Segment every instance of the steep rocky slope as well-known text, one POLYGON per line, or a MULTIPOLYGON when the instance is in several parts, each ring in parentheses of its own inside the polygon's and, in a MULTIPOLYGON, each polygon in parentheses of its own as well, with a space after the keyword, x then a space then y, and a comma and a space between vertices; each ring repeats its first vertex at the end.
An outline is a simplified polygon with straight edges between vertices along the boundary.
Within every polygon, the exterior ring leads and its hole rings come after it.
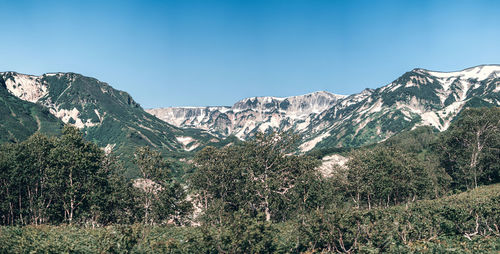
POLYGON ((276 129, 285 130, 291 129, 300 130, 308 126, 308 120, 334 105, 346 96, 332 94, 324 91, 303 95, 283 98, 273 97, 254 97, 241 100, 237 102, 231 107, 226 106, 214 107, 185 107, 150 109, 146 111, 167 122, 179 127, 186 127, 202 129, 220 136, 234 135, 242 139, 248 138, 258 131, 263 132, 276 129))

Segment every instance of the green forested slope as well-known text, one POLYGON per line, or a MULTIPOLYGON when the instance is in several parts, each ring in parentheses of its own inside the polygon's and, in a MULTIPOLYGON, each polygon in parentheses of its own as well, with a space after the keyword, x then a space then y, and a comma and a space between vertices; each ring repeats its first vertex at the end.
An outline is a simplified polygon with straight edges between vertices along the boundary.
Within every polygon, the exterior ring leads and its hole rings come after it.
MULTIPOLYGON (((30 79, 39 89, 43 87, 47 92, 37 99, 35 108, 45 114, 39 118, 41 122, 47 122, 44 118, 51 119, 57 119, 48 112, 60 118, 63 122, 74 125, 82 130, 86 139, 95 143, 101 147, 109 147, 128 166, 127 176, 136 177, 138 172, 131 163, 132 155, 136 148, 143 146, 149 146, 173 157, 182 157, 188 155, 207 144, 218 144, 220 139, 200 130, 190 129, 181 129, 164 122, 144 111, 142 107, 126 92, 115 89, 106 83, 93 78, 74 73, 55 73, 36 76, 21 74, 14 72, 5 72, 0 74, 3 80, 13 83, 16 89, 22 88, 29 92, 34 89, 32 84, 27 84, 25 80, 30 79)), ((36 130, 36 121, 32 121, 30 128, 34 130, 30 132, 22 130, 25 134, 14 132, 11 125, 6 132, 5 136, 13 139, 24 140, 36 130)), ((35 105, 17 98, 4 89, 3 93, 13 100, 24 105, 35 105)), ((1 116, 9 118, 11 122, 24 115, 10 114, 6 112, 1 116)), ((61 127, 47 133, 58 133, 61 127)), ((48 129, 45 124, 41 126, 41 131, 48 129)), ((27 121, 24 125, 30 125, 27 121)), ((9 110, 7 106, 4 110, 9 110)))

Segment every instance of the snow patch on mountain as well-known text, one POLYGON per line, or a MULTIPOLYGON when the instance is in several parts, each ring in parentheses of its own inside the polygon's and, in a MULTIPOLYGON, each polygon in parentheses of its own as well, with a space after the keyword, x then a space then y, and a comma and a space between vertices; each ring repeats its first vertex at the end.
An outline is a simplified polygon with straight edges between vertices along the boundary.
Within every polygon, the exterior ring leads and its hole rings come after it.
POLYGON ((185 146, 189 144, 194 141, 196 140, 191 137, 185 136, 180 136, 176 137, 177 140, 178 141, 185 146))
POLYGON ((306 152, 311 150, 320 142, 324 139, 330 136, 330 132, 326 132, 316 137, 311 140, 305 142, 300 145, 299 148, 302 152, 306 152))
POLYGON ((62 109, 50 108, 49 111, 54 115, 60 119, 65 123, 70 123, 76 127, 81 129, 85 127, 91 127, 97 125, 97 123, 93 123, 90 119, 87 119, 84 123, 79 117, 80 113, 78 109, 76 108, 70 109, 72 110, 62 109), (73 119, 73 123, 69 122, 73 119))
POLYGON ((23 74, 11 73, 0 73, 4 77, 7 88, 10 93, 23 100, 33 102, 37 102, 41 98, 45 96, 48 92, 47 85, 41 82, 40 77, 32 76, 23 74), (10 76, 7 79, 6 76, 10 76))
POLYGON ((488 78, 500 77, 500 65, 483 65, 461 70, 463 71, 447 72, 429 71, 422 69, 418 69, 425 72, 431 75, 442 79, 455 78, 459 78, 464 80, 471 79, 477 79, 479 82, 488 78))
POLYGON ((200 144, 195 142, 198 141, 192 137, 186 136, 178 136, 177 135, 176 140, 183 145, 184 150, 189 151, 191 151, 197 148, 200 144))

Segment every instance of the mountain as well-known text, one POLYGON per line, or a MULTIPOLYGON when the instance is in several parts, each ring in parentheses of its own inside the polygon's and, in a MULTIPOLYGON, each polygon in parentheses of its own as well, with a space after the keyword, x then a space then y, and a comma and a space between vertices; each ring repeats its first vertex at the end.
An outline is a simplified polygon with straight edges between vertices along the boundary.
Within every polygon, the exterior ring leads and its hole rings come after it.
POLYGON ((22 100, 8 92, 4 78, 0 77, 0 142, 17 142, 26 139, 37 131, 52 135, 59 134, 63 126, 63 122, 51 114, 49 110, 40 105, 30 102, 22 100))
POLYGON ((0 72, 0 92, 2 119, 0 126, 0 142, 22 140, 37 131, 48 133, 58 133, 63 122, 75 125, 84 132, 86 138, 95 142, 100 146, 112 149, 118 154, 129 158, 136 147, 146 145, 175 154, 181 154, 200 149, 207 144, 224 145, 223 138, 233 135, 241 139, 247 139, 258 131, 291 130, 303 137, 300 149, 305 152, 315 148, 344 147, 354 147, 382 141, 397 133, 424 125, 433 127, 441 131, 447 129, 450 123, 464 107, 500 106, 500 65, 482 65, 455 72, 440 72, 421 69, 411 70, 387 85, 376 89, 366 89, 359 93, 348 96, 338 95, 323 91, 304 95, 283 98, 273 97, 252 97, 237 102, 232 106, 206 107, 186 107, 151 109, 145 111, 128 93, 117 90, 105 83, 93 78, 74 73, 50 73, 39 76, 27 75, 14 72, 0 72))
POLYGON ((47 109, 50 113, 63 121, 82 129, 87 139, 95 142, 100 146, 115 150, 118 154, 129 158, 137 146, 147 145, 165 151, 176 152, 191 151, 207 143, 220 141, 213 136, 200 130, 182 129, 171 125, 146 112, 142 108, 128 93, 117 90, 105 83, 93 78, 74 73, 51 73, 38 76, 27 75, 14 72, 2 72, 0 76, 3 80, 9 93, 26 102, 34 103, 47 109))
POLYGON ((489 106, 500 106, 500 65, 482 65, 455 72, 440 72, 421 69, 415 69, 404 74, 389 84, 377 89, 366 89, 359 93, 348 96, 340 96, 325 92, 319 92, 306 95, 286 98, 264 97, 257 97, 245 99, 229 107, 174 108, 152 109, 147 111, 163 120, 179 127, 188 127, 202 129, 221 136, 225 136, 233 134, 243 139, 247 138, 257 131, 280 130, 290 129, 304 136, 300 149, 305 152, 315 148, 360 146, 385 140, 395 134, 421 126, 431 126, 440 131, 445 130, 461 110, 466 107, 489 106))
POLYGON ((367 90, 360 94, 349 96, 311 121, 311 131, 302 147, 305 151, 311 146, 316 148, 336 146, 359 146, 384 140, 397 133, 420 126, 431 126, 440 131, 446 130, 451 122, 464 107, 491 106, 500 106, 500 65, 483 65, 455 72, 439 72, 420 69, 415 69, 406 73, 386 86, 373 90, 367 90))
POLYGON ((235 103, 233 106, 205 107, 182 107, 150 109, 146 111, 169 123, 179 127, 184 127, 195 128, 205 130, 222 137, 232 135, 244 140, 259 131, 264 132, 271 130, 286 130, 291 129, 296 130, 300 130, 307 126, 310 118, 316 116, 327 109, 333 106, 345 96, 322 91, 304 95, 283 98, 273 97, 255 97, 244 99, 235 103))

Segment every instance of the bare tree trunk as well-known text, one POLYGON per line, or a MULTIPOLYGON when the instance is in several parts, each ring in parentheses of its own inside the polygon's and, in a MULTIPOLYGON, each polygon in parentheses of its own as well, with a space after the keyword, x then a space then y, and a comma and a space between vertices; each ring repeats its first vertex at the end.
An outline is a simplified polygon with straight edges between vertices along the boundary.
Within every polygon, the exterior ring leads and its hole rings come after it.
POLYGON ((482 131, 480 130, 479 129, 476 133, 476 141, 474 145, 475 146, 473 149, 471 156, 470 167, 472 171, 474 180, 474 188, 477 188, 478 184, 477 183, 477 179, 478 175, 477 168, 479 154, 481 153, 483 146, 481 145, 480 138, 482 134, 482 131))
POLYGON ((75 199, 71 198, 70 205, 69 221, 70 226, 72 223, 74 211, 74 200, 75 199))
POLYGON ((22 212, 22 202, 21 195, 20 192, 18 196, 19 208, 19 215, 21 223, 21 224, 25 224, 24 223, 22 212))
POLYGON ((71 226, 73 217, 74 201, 74 194, 72 174, 72 170, 70 170, 69 178, 70 182, 70 192, 71 190, 70 197, 70 204, 69 218, 69 223, 71 226))
POLYGON ((268 167, 266 166, 264 178, 265 184, 264 196, 265 200, 264 199, 265 208, 266 222, 269 222, 271 219, 271 213, 269 207, 269 202, 268 198, 270 191, 269 185, 268 182, 268 171, 267 173, 268 167))
POLYGON ((267 205, 265 211, 266 218, 266 222, 269 222, 271 219, 271 214, 269 210, 269 208, 267 205))
POLYGON ((368 203, 368 207, 370 211, 371 209, 371 201, 370 194, 368 194, 367 197, 368 203))

